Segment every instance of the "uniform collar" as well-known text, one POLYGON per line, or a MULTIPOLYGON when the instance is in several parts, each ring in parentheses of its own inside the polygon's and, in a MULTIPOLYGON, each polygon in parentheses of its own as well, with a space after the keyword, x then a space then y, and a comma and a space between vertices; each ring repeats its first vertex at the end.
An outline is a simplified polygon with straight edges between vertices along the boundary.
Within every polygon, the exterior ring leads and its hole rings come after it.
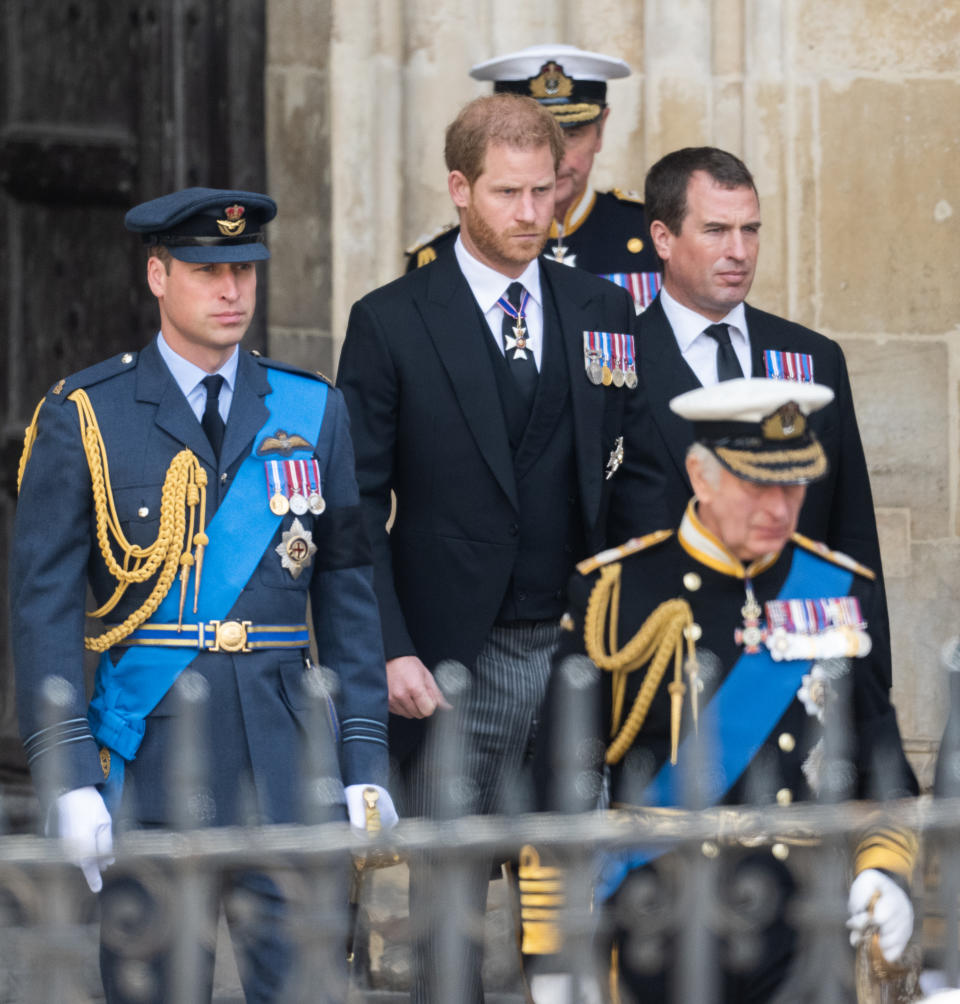
MULTIPOLYGON (((166 341, 161 332, 157 337, 157 347, 162 358, 184 395, 187 399, 206 376, 210 375, 204 370, 175 352, 166 341)), ((231 392, 235 389, 239 352, 236 347, 228 360, 215 374, 222 376, 231 392)))
POLYGON ((757 559, 746 566, 727 549, 718 538, 704 526, 697 516, 695 499, 690 500, 678 531, 678 540, 686 552, 698 562, 720 573, 740 579, 751 579, 771 567, 777 560, 781 552, 774 552, 757 559))
MULTIPOLYGON (((562 222, 563 228, 563 236, 567 237, 583 223, 591 211, 596 199, 596 191, 588 185, 579 200, 568 209, 562 222)), ((555 239, 559 237, 559 226, 555 219, 551 225, 550 238, 555 239)))

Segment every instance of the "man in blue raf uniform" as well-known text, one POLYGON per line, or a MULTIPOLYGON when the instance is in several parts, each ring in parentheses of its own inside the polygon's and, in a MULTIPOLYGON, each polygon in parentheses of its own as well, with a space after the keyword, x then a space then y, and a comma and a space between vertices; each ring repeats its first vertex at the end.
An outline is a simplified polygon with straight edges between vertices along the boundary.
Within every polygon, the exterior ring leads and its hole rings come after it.
MULTIPOLYGON (((638 314, 651 302, 660 287, 660 263, 650 241, 642 202, 637 194, 616 188, 609 192, 596 192, 588 181, 595 156, 601 150, 605 126, 611 110, 606 102, 607 80, 629 76, 630 68, 624 60, 562 44, 541 44, 474 65, 469 74, 476 80, 494 81, 494 93, 515 93, 534 98, 551 112, 563 129, 565 152, 557 173, 555 210, 545 254, 554 259, 606 277, 631 291, 638 314)), ((434 261, 440 248, 453 243, 459 228, 450 227, 408 249, 408 270, 434 261)))
MULTIPOLYGON (((873 571, 794 532, 808 484, 827 475, 828 457, 810 428, 809 416, 831 402, 831 389, 818 384, 741 378, 684 393, 671 401, 673 412, 692 423, 693 439, 685 464, 695 493, 676 532, 666 530, 640 537, 581 562, 571 585, 569 615, 555 666, 572 654, 587 654, 599 671, 594 702, 578 691, 575 704, 597 709, 583 751, 602 750, 603 764, 592 761, 584 769, 609 768, 612 804, 621 807, 683 805, 697 735, 708 737, 707 804, 788 804, 795 799, 888 798, 917 793, 916 781, 904 757, 894 711, 879 679, 889 673, 890 652, 885 632, 871 633, 881 608, 873 571), (843 776, 827 767, 824 724, 835 723, 845 738, 845 755, 854 769, 843 776)), ((899 958, 912 931, 913 915, 906 888, 916 852, 912 836, 887 827, 865 834, 856 851, 848 905, 854 944, 870 919, 879 928, 879 944, 887 961, 899 958)), ((747 867, 767 877, 772 919, 756 941, 757 953, 720 973, 723 1001, 767 1001, 783 983, 795 949, 796 933, 789 923, 790 874, 782 863, 786 847, 774 844, 770 852, 751 852, 731 865, 738 875, 747 867)), ((669 956, 660 972, 644 969, 643 921, 630 925, 633 886, 658 879, 655 851, 618 858, 605 874, 604 949, 615 949, 623 1000, 674 1000, 674 974, 669 956)), ((550 808, 551 751, 570 734, 548 711, 538 757, 538 788, 550 808)), ((559 958, 552 926, 535 923, 525 926, 526 950, 546 973, 559 958)), ((547 707, 569 707, 564 673, 554 671, 547 707)))
MULTIPOLYGON (((127 213, 127 228, 141 235, 148 249, 147 280, 160 308, 160 333, 140 352, 128 352, 58 382, 38 407, 25 444, 10 570, 10 588, 19 716, 28 759, 39 780, 54 756, 62 772, 59 791, 43 791, 67 848, 96 893, 111 850, 111 815, 125 777, 128 808, 143 827, 167 825, 187 810, 172 805, 168 774, 178 727, 174 680, 188 666, 206 681, 209 697, 204 735, 207 792, 191 823, 218 826, 242 823, 252 807, 258 819, 279 823, 302 819, 300 771, 309 704, 303 685, 308 650, 307 599, 321 661, 338 675, 339 755, 345 794, 331 800, 330 816, 364 826, 363 788, 376 787, 384 823, 395 821, 387 780, 387 692, 368 541, 362 524, 346 410, 340 393, 315 376, 238 349, 256 308, 256 262, 269 258, 262 227, 277 214, 272 199, 252 192, 191 188, 144 203, 127 213), (40 704, 45 683, 54 674, 69 682, 72 699, 57 721, 48 721, 40 704), (88 705, 83 682, 84 647, 102 653, 93 697, 88 705), (103 632, 84 639, 84 601, 90 583, 103 632), (58 530, 50 531, 51 506, 57 510, 58 530)), ((248 946, 244 985, 251 1000, 280 997, 291 967, 283 936, 267 931, 248 946)), ((124 1000, 124 961, 105 943, 102 958, 108 1000, 124 1000)), ((258 876, 248 883, 272 917, 283 912, 277 887, 258 876)), ((171 978, 162 956, 152 960, 154 983, 145 1000, 169 1000, 171 978)))

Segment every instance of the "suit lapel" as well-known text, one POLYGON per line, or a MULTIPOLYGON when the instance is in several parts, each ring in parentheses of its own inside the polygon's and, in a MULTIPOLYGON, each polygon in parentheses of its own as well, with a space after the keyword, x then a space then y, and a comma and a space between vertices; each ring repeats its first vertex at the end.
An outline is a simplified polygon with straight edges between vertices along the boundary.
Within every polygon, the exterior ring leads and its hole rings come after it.
MULTIPOLYGON (((240 351, 239 356, 236 383, 221 449, 220 469, 228 470, 239 457, 248 453, 254 438, 270 417, 270 412, 263 399, 271 390, 265 369, 258 364, 244 351, 240 351)), ((292 435, 299 430, 285 430, 292 435)))
POLYGON ((690 423, 673 412, 669 407, 669 402, 673 397, 702 385, 681 355, 676 339, 664 312, 659 297, 641 315, 639 325, 638 350, 644 385, 650 403, 651 413, 672 458, 682 477, 686 480, 685 455, 692 438, 690 423))
POLYGON ((495 378, 487 350, 481 339, 490 337, 475 299, 460 270, 452 247, 440 255, 430 271, 426 302, 418 304, 425 327, 454 388, 456 398, 481 454, 514 507, 520 507, 508 437, 495 378))
POLYGON ((575 282, 568 266, 541 258, 541 274, 547 294, 552 296, 558 321, 557 335, 562 341, 565 363, 567 367, 573 416, 574 436, 578 480, 585 527, 592 527, 598 518, 602 491, 604 461, 602 436, 605 393, 602 387, 593 385, 587 378, 584 370, 583 331, 595 329, 598 313, 587 310, 593 297, 575 282))

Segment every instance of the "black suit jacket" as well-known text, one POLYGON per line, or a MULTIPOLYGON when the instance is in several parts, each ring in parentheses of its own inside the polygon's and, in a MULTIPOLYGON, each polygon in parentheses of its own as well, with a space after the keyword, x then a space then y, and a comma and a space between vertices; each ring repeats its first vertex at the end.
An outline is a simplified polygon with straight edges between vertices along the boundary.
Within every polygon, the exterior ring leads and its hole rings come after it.
MULTIPOLYGON (((375 576, 387 659, 415 653, 431 670, 441 658, 455 659, 471 667, 495 620, 509 582, 519 547, 518 496, 513 460, 490 354, 483 340, 492 337, 450 247, 431 263, 365 296, 353 306, 337 375, 350 412, 362 504, 374 552, 375 576), (385 531, 394 492, 397 516, 389 534, 385 531)), ((569 378, 579 502, 587 546, 591 551, 602 544, 607 502, 606 464, 621 429, 625 404, 635 413, 634 424, 644 424, 644 391, 591 385, 584 370, 583 331, 633 332, 637 320, 627 292, 581 270, 540 258, 544 297, 553 296, 562 329, 547 331, 547 338, 561 340, 569 378)))
MULTIPOLYGON (((829 473, 824 479, 809 486, 799 521, 799 532, 852 556, 881 576, 881 562, 872 495, 843 352, 836 341, 800 325, 745 305, 754 376, 764 376, 763 350, 807 353, 813 357, 814 379, 834 390, 834 402, 811 416, 809 424, 822 443, 829 462, 829 473)), ((655 435, 648 446, 659 454, 665 477, 663 488, 670 526, 678 524, 692 492, 685 468, 685 453, 692 439, 692 424, 669 409, 671 398, 702 385, 681 354, 674 334, 658 297, 639 318, 638 366, 647 394, 655 435)), ((610 543, 625 540, 641 531, 631 516, 641 508, 648 485, 642 479, 623 477, 617 487, 619 497, 614 499, 609 527, 610 543)), ((883 620, 886 627, 886 606, 883 602, 883 620)))

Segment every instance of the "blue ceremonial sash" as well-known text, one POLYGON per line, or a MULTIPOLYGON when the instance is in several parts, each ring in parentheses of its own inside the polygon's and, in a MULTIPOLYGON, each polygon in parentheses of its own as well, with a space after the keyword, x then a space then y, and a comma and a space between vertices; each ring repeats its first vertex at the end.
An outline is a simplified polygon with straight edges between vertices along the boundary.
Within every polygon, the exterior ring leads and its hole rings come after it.
MULTIPOLYGON (((805 674, 809 672, 812 660, 775 661, 764 646, 759 652, 741 655, 699 718, 699 729, 719 753, 705 777, 689 778, 689 782, 708 787, 701 795, 709 805, 719 802, 740 778, 794 698, 805 674)), ((853 577, 852 572, 796 548, 790 570, 777 598, 792 599, 848 595, 853 577)), ((699 737, 695 734, 688 734, 679 747, 676 765, 666 761, 645 790, 640 804, 658 807, 682 806, 688 764, 703 763, 695 748, 699 737)), ((614 854, 604 861, 598 887, 598 898, 606 899, 618 888, 627 872, 644 864, 663 853, 663 849, 653 848, 614 854)))
MULTIPOLYGON (((196 616, 199 621, 222 620, 228 614, 257 567, 282 518, 270 511, 265 498, 263 459, 256 458, 257 447, 274 428, 299 429, 312 445, 318 440, 328 392, 327 384, 282 371, 270 370, 271 391, 264 400, 271 413, 256 437, 249 455, 241 464, 232 485, 205 530, 209 540, 203 558, 202 583, 196 616)), ((168 691, 182 670, 199 655, 197 649, 144 647, 127 649, 115 665, 108 652, 103 654, 98 665, 93 697, 88 708, 88 721, 96 741, 112 750, 110 769, 103 796, 118 797, 123 781, 123 761, 134 759, 145 731, 144 719, 168 691)), ((151 619, 159 623, 178 621, 179 614, 179 588, 175 582, 151 619)), ((312 448, 294 452, 312 455, 312 448)))

